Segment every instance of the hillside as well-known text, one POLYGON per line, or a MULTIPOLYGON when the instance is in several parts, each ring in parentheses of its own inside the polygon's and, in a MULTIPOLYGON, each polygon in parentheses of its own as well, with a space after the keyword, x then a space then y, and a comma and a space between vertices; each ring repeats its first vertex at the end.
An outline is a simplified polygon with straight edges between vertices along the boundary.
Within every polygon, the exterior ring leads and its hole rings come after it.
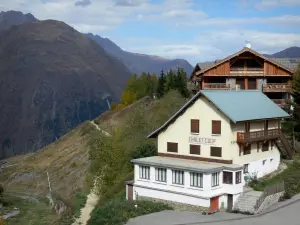
POLYGON ((47 20, 13 26, 7 30, 0 32, 0 109, 1 113, 0 124, 0 157, 5 157, 13 155, 35 151, 54 141, 85 120, 93 119, 109 108, 103 97, 110 94, 110 100, 117 101, 130 74, 129 70, 125 67, 123 63, 107 54, 99 45, 63 22, 47 20))
MULTIPOLYGON (((75 196, 78 191, 91 187, 92 180, 92 176, 89 172, 89 168, 91 164, 89 150, 94 147, 95 141, 99 142, 101 136, 101 132, 90 121, 86 121, 58 140, 36 153, 29 153, 22 156, 17 156, 9 158, 5 161, 5 166, 12 165, 11 167, 3 168, 0 174, 0 183, 4 185, 5 192, 22 193, 26 192, 28 196, 46 195, 48 192, 47 170, 49 173, 52 189, 65 203, 73 208, 75 207, 75 196)), ((134 140, 127 144, 134 145, 139 144, 145 141, 145 136, 160 125, 187 101, 178 94, 173 91, 160 100, 153 100, 148 97, 143 98, 119 111, 107 111, 95 120, 100 128, 113 133, 113 139, 117 128, 121 129, 134 125, 129 124, 129 119, 131 118, 140 125, 140 121, 136 121, 135 118, 140 113, 147 113, 145 119, 151 126, 147 125, 142 129, 130 129, 129 135, 134 134, 134 140)), ((111 186, 113 191, 117 193, 125 190, 123 180, 115 180, 115 186, 111 186)), ((122 149, 125 155, 130 156, 134 148, 129 148, 129 145, 123 145, 122 149)), ((104 152, 108 150, 99 148, 97 152, 104 152)), ((92 158, 93 163, 95 163, 96 158, 92 158)), ((121 174, 126 171, 116 171, 121 174)), ((125 136, 122 141, 127 141, 125 136)), ((123 160, 128 160, 124 156, 123 160)))
POLYGON ((29 22, 35 22, 38 20, 31 14, 24 14, 20 12, 16 11, 9 11, 7 12, 0 12, 0 31, 3 30, 5 30, 9 28, 13 25, 17 25, 29 22))
POLYGON ((160 74, 162 69, 166 71, 170 69, 177 69, 177 67, 183 68, 185 72, 189 75, 193 69, 192 65, 183 59, 177 59, 171 60, 159 57, 160 56, 154 56, 129 52, 123 50, 113 42, 107 38, 103 38, 98 35, 94 35, 88 32, 87 36, 95 41, 101 46, 110 54, 117 58, 121 59, 128 68, 134 73, 139 75, 143 72, 148 72, 153 73, 160 74))
POLYGON ((278 52, 270 55, 266 55, 267 57, 272 58, 300 58, 300 47, 294 46, 293 46, 278 52))

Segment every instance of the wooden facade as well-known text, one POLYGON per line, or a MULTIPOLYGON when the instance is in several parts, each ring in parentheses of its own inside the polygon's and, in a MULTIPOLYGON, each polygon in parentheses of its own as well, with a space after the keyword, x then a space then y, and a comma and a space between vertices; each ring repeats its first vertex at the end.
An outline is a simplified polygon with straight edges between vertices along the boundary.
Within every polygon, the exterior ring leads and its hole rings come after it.
POLYGON ((232 89, 245 90, 253 90, 257 89, 262 91, 277 104, 281 106, 286 106, 289 101, 291 89, 291 82, 293 74, 292 70, 283 66, 248 48, 245 48, 240 51, 222 60, 216 62, 209 67, 203 69, 197 64, 190 78, 194 85, 193 91, 196 92, 203 89, 206 90, 212 89, 217 90, 228 90, 232 89))

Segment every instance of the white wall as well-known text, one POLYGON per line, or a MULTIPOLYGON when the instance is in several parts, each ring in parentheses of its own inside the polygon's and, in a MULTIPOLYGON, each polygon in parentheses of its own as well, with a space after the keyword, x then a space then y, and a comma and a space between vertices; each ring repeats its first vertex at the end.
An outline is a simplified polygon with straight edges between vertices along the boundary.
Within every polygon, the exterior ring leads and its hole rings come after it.
MULTIPOLYGON (((202 144, 200 157, 214 158, 219 159, 231 159, 230 141, 232 133, 231 132, 230 122, 228 118, 211 104, 203 97, 200 97, 194 104, 185 111, 185 113, 178 117, 174 123, 173 123, 165 130, 158 135, 158 153, 167 153, 167 142, 174 142, 178 143, 178 153, 169 153, 172 154, 189 155, 190 147, 189 137, 208 138, 212 138, 216 140, 213 146, 222 147, 222 157, 210 157, 210 145, 202 144), (191 119, 200 119, 200 130, 199 134, 192 134, 190 131, 190 127, 191 119), (211 133, 212 129, 212 120, 221 120, 221 135, 214 135, 211 133)), ((196 157, 198 155, 192 155, 196 157)))
POLYGON ((242 175, 242 183, 238 184, 235 184, 235 171, 233 171, 233 184, 223 184, 223 175, 220 171, 219 178, 219 186, 215 187, 211 187, 211 173, 203 173, 203 188, 191 187, 190 184, 190 172, 185 170, 184 175, 184 185, 178 185, 172 183, 172 170, 168 168, 167 171, 167 182, 159 182, 155 180, 155 168, 151 166, 150 169, 150 180, 139 179, 139 166, 135 164, 135 177, 134 181, 135 185, 140 185, 144 187, 154 188, 162 190, 162 191, 177 192, 183 193, 191 195, 196 195, 200 197, 204 197, 209 198, 220 195, 224 193, 231 194, 237 194, 243 192, 244 181, 242 175))

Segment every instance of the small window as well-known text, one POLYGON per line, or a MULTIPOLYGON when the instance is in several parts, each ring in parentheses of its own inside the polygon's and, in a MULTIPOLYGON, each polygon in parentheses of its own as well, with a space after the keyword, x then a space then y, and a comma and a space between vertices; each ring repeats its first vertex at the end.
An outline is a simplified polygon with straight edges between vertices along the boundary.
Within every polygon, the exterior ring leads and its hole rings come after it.
POLYGON ((167 142, 167 152, 173 152, 177 153, 178 151, 178 143, 171 142, 167 142))
POLYGON ((183 185, 184 183, 184 171, 174 170, 172 172, 172 183, 175 184, 183 185))
POLYGON ((139 175, 140 179, 143 179, 150 180, 150 167, 148 166, 139 166, 139 175))
POLYGON ((212 173, 212 175, 211 180, 212 178, 211 182, 211 186, 214 187, 219 186, 219 174, 221 173, 218 172, 214 172, 216 173, 212 173))
POLYGON ((191 119, 191 133, 199 133, 199 120, 195 119, 191 119))
POLYGON ((242 183, 241 182, 242 172, 241 171, 237 171, 239 172, 236 172, 236 184, 242 183))
POLYGON ((262 144, 262 152, 268 151, 269 149, 269 142, 268 141, 262 144))
POLYGON ((222 157, 222 148, 220 147, 210 147, 210 155, 214 157, 222 157))
POLYGON ((195 187, 197 187, 202 188, 203 186, 203 175, 202 173, 198 173, 190 172, 190 186, 195 187))
POLYGON ((249 164, 244 164, 244 173, 248 173, 248 170, 249 164))
POLYGON ((167 172, 165 168, 156 168, 155 173, 155 180, 161 182, 166 182, 167 178, 167 172))
POLYGON ((212 134, 221 134, 221 121, 217 120, 212 120, 212 134))
POLYGON ((190 154, 200 155, 200 145, 190 145, 190 154))
POLYGON ((251 154, 251 144, 246 145, 244 147, 244 152, 243 150, 244 154, 245 155, 251 154))
POLYGON ((226 184, 232 184, 233 182, 233 173, 231 172, 223 171, 223 183, 226 184))
POLYGON ((262 163, 264 166, 266 162, 266 160, 263 160, 262 163))

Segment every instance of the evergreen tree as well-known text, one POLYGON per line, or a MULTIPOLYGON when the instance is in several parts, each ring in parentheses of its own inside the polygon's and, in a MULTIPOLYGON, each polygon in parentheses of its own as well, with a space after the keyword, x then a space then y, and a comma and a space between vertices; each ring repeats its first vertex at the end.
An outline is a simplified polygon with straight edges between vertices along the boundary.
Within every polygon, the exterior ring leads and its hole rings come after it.
POLYGON ((158 98, 161 98, 164 94, 165 93, 164 90, 165 85, 166 81, 166 77, 164 72, 162 69, 160 76, 158 80, 157 89, 156 93, 157 93, 158 98))
POLYGON ((176 79, 176 87, 179 92, 180 92, 183 97, 189 97, 190 95, 190 94, 187 87, 187 79, 186 74, 182 68, 178 68, 177 70, 176 79))
POLYGON ((167 72, 165 85, 164 89, 165 93, 166 93, 173 89, 176 89, 175 80, 175 73, 171 70, 170 70, 167 72))

